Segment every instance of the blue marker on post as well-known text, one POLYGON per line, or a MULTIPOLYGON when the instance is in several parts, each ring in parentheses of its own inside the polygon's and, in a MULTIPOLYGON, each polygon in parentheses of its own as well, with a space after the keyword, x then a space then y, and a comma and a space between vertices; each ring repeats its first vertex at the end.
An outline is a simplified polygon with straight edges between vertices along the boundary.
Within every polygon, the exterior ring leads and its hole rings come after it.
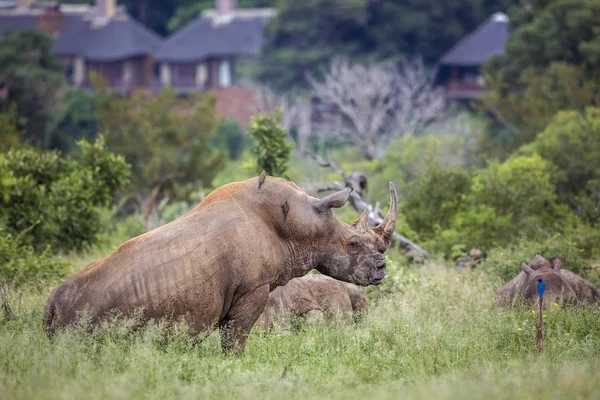
POLYGON ((538 278, 538 283, 537 287, 539 296, 541 298, 543 298, 543 295, 545 290, 545 286, 546 286, 544 282, 541 278, 538 278))
POLYGON ((540 354, 543 350, 543 306, 542 308, 543 301, 543 297, 546 285, 542 279, 538 277, 538 283, 537 288, 539 296, 538 320, 537 327, 537 349, 540 354))

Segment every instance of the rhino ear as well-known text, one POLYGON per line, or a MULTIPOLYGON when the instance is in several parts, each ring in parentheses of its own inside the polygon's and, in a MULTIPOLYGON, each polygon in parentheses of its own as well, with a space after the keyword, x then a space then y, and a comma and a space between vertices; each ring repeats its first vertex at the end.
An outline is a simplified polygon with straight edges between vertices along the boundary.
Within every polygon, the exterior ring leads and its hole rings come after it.
POLYGON ((529 274, 533 272, 533 270, 526 262, 522 261, 521 264, 521 268, 524 273, 529 274))
POLYGON ((550 261, 551 264, 553 269, 558 271, 562 268, 563 264, 562 259, 561 261, 560 257, 553 257, 550 261))
POLYGON ((314 206, 317 212, 321 213, 332 208, 341 208, 345 204, 348 199, 351 192, 352 192, 352 188, 348 187, 340 191, 330 195, 318 201, 314 206))

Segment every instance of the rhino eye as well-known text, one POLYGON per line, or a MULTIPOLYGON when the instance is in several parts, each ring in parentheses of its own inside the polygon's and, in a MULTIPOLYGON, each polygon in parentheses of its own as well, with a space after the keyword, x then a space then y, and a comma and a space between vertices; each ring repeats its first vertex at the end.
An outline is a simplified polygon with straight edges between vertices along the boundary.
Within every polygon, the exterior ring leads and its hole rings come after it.
POLYGON ((358 245, 360 241, 358 237, 354 236, 348 240, 348 245, 353 247, 358 245))

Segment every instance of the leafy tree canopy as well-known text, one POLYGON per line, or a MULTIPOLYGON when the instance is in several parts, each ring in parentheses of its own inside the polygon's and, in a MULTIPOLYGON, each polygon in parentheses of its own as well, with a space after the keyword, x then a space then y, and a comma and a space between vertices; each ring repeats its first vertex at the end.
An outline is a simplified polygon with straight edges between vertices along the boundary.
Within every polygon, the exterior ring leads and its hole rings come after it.
POLYGON ((37 31, 17 31, 4 34, 0 39, 0 79, 7 92, 7 96, 0 99, 0 110, 7 110, 15 103, 20 117, 19 122, 23 124, 26 137, 36 144, 44 145, 46 141, 46 135, 51 112, 57 103, 65 83, 64 70, 63 66, 59 60, 52 52, 52 37, 37 31))
POLYGON ((382 0, 378 1, 360 0, 345 1, 339 0, 313 0, 305 1, 281 0, 277 3, 278 14, 269 27, 259 69, 258 76, 261 81, 281 91, 293 88, 307 88, 306 72, 317 76, 322 73, 333 56, 345 56, 354 61, 399 59, 412 56, 422 56, 429 65, 437 62, 443 53, 469 32, 473 30, 494 12, 507 9, 513 5, 518 4, 518 0, 506 0, 491 2, 483 0, 440 1, 436 0, 382 0))
MULTIPOLYGON (((153 97, 141 92, 129 98, 103 89, 99 81, 98 118, 102 132, 106 134, 107 146, 125 157, 132 167, 132 194, 140 195, 144 199, 149 197, 155 198, 164 185, 173 183, 186 184, 197 189, 197 185, 210 186, 212 179, 225 163, 225 144, 219 142, 216 135, 217 119, 214 110, 216 98, 212 95, 199 94, 182 101, 172 90, 164 90, 153 97)), ((183 192, 180 197, 186 197, 183 192)))
POLYGON ((529 2, 527 7, 513 8, 511 14, 511 35, 506 44, 506 54, 491 59, 484 68, 485 81, 491 90, 482 102, 503 123, 512 130, 512 139, 507 150, 513 150, 523 143, 531 142, 539 131, 544 129, 559 110, 582 110, 587 106, 600 104, 600 18, 600 2, 593 0, 538 0, 529 2))
POLYGON ((249 134, 254 140, 253 150, 256 156, 259 170, 263 170, 269 175, 283 177, 287 179, 286 174, 291 151, 294 146, 288 142, 289 134, 280 127, 282 116, 280 108, 275 115, 271 115, 263 113, 251 118, 249 134))

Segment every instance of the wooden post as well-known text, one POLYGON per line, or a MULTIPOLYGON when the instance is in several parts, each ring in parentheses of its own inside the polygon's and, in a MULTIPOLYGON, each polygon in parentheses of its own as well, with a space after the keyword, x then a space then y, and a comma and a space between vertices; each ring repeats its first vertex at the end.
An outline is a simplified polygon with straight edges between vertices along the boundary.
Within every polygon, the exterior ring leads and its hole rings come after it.
POLYGON ((539 296, 538 318, 537 327, 537 345, 538 353, 544 352, 543 351, 543 339, 544 341, 543 332, 543 312, 542 310, 543 298, 539 296))

